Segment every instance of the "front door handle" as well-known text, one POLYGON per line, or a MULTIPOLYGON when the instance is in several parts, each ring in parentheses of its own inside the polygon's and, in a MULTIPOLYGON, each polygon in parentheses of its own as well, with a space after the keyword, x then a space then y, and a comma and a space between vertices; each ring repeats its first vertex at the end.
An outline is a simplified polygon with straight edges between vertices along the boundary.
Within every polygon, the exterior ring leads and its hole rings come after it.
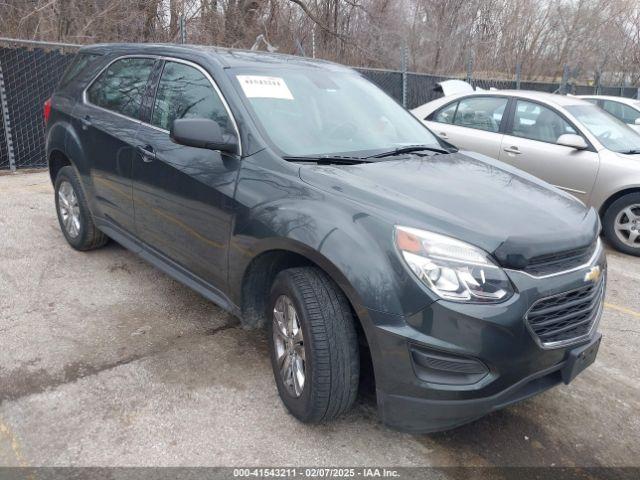
POLYGON ((150 145, 140 145, 136 147, 136 148, 139 154, 141 155, 143 162, 147 163, 151 162, 156 159, 156 154, 154 151, 153 147, 150 145))
POLYGON ((449 138, 447 133, 445 132, 439 132, 438 135, 442 138, 446 139, 449 138))
POLYGON ((504 148, 504 151, 509 153, 516 154, 520 154, 522 153, 517 146, 512 146, 504 148))

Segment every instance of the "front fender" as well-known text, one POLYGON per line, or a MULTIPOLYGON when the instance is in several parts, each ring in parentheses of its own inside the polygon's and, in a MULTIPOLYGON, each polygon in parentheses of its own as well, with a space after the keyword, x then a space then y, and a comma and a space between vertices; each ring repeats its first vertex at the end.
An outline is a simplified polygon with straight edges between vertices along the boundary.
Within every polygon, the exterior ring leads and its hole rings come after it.
POLYGON ((640 158, 636 155, 628 156, 605 150, 600 153, 600 166, 592 194, 589 200, 590 205, 597 209, 601 215, 604 215, 603 207, 608 205, 610 199, 624 191, 629 191, 640 190, 640 158))
POLYGON ((263 204, 240 217, 230 244, 229 257, 231 291, 239 294, 246 269, 254 258, 267 251, 289 251, 303 256, 324 270, 343 290, 356 309, 361 307, 394 314, 409 315, 422 309, 434 301, 407 271, 393 245, 393 226, 350 205, 346 205, 319 192, 312 190, 310 198, 293 202, 289 199, 263 204))

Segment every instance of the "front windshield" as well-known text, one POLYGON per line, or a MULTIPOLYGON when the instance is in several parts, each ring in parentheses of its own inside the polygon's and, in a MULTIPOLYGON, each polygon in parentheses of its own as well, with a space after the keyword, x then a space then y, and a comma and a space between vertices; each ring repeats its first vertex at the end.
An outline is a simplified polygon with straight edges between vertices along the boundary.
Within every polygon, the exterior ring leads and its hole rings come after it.
POLYGON ((297 68, 286 70, 233 70, 242 92, 265 132, 276 147, 286 156, 350 155, 361 156, 409 145, 426 145, 436 148, 441 148, 436 138, 415 118, 379 89, 355 73, 330 71, 313 68, 297 68))
POLYGON ((573 105, 564 107, 597 138, 606 149, 621 153, 630 153, 636 151, 640 151, 640 135, 625 124, 594 105, 573 105))

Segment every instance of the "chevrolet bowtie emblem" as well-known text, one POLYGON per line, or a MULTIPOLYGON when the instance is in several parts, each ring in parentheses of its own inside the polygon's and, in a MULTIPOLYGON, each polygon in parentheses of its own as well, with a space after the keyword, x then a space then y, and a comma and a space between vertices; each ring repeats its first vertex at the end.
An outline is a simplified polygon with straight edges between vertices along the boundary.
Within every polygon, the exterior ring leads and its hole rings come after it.
POLYGON ((591 267, 589 271, 585 274, 584 279, 585 282, 597 282, 600 277, 602 273, 601 267, 597 265, 592 267, 591 267))

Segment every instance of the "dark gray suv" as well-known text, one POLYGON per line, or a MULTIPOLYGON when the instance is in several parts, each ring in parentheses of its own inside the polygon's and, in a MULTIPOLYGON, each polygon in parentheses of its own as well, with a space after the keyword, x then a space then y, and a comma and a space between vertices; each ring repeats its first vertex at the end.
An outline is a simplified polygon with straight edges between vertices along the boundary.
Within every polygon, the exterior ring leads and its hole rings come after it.
POLYGON ((79 250, 98 248, 111 238, 240 318, 247 327, 267 326, 276 386, 285 405, 293 415, 305 423, 329 420, 351 408, 358 390, 361 363, 371 363, 382 421, 399 429, 424 432, 451 428, 570 380, 594 361, 601 337, 597 330, 603 302, 606 269, 597 214, 566 193, 504 163, 468 151, 463 154, 435 136, 408 112, 353 70, 335 64, 291 56, 188 46, 150 45, 96 45, 81 50, 45 107, 49 167, 61 230, 71 246, 79 250))

